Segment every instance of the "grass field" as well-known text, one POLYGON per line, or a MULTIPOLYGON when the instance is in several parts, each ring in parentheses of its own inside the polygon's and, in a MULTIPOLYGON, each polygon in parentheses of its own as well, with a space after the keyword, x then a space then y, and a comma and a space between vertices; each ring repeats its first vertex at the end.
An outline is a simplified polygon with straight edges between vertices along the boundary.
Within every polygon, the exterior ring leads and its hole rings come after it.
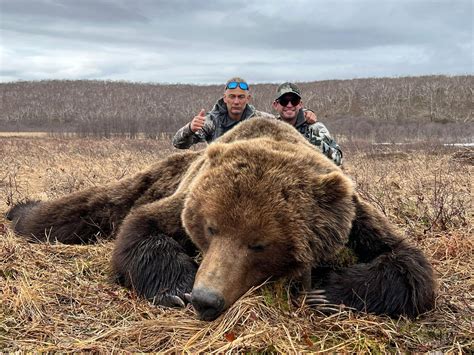
POLYGON ((289 299, 285 282, 264 285, 251 291, 222 316, 213 322, 198 321, 191 307, 183 309, 165 309, 154 306, 110 281, 108 271, 112 242, 105 242, 90 246, 29 244, 13 234, 3 214, 11 203, 27 198, 52 199, 71 192, 129 176, 174 151, 169 142, 150 140, 124 140, 62 139, 33 136, 0 136, 0 197, 0 350, 4 352, 23 351, 45 352, 50 351, 70 352, 87 351, 120 352, 224 352, 231 351, 274 352, 420 352, 437 351, 455 353, 468 353, 474 351, 474 244, 472 232, 473 213, 472 204, 474 153, 472 148, 448 147, 427 144, 418 146, 371 146, 361 143, 345 147, 344 169, 354 180, 361 195, 384 212, 402 233, 425 252, 436 270, 439 290, 435 309, 413 321, 356 313, 343 309, 331 316, 324 316, 289 299))
POLYGON ((17 137, 31 137, 29 138, 38 137, 47 137, 49 133, 45 132, 0 132, 0 138, 5 138, 12 137, 10 138, 17 137))

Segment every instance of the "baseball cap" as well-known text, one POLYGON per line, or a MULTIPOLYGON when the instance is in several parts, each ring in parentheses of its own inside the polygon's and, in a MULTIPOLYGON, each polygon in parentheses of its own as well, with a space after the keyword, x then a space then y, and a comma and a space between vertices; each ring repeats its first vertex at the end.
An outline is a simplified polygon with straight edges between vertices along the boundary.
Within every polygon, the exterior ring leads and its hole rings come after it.
POLYGON ((301 98, 301 94, 299 88, 295 84, 287 82, 286 82, 282 84, 277 88, 277 95, 276 99, 278 99, 285 94, 290 93, 294 94, 301 98))

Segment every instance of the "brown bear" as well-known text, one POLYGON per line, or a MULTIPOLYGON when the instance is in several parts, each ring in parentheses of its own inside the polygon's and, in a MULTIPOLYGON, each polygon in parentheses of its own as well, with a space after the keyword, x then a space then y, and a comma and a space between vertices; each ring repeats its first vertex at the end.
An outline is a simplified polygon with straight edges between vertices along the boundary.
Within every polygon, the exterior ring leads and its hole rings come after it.
POLYGON ((96 187, 74 193, 54 201, 29 202, 15 206, 7 213, 17 233, 41 241, 57 241, 65 243, 90 243, 101 237, 116 237, 112 260, 113 273, 118 282, 157 304, 168 306, 182 306, 189 300, 203 320, 213 320, 250 288, 270 278, 289 277, 309 279, 318 288, 308 291, 306 300, 311 306, 326 302, 345 305, 362 311, 393 316, 405 315, 411 318, 434 307, 435 285, 431 266, 422 253, 397 234, 386 218, 357 195, 350 179, 334 164, 305 140, 291 125, 275 120, 255 118, 242 123, 200 152, 189 152, 174 154, 135 176, 100 188, 96 187), (344 248, 350 250, 358 260, 353 265, 339 266, 334 258, 344 248), (202 251, 202 262, 198 266, 195 256, 202 251))

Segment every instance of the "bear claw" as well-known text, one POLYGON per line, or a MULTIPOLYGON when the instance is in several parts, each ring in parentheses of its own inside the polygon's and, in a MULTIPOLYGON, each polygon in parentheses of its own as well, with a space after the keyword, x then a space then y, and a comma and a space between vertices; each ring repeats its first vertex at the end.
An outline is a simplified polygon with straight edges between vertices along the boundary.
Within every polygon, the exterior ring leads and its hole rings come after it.
POLYGON ((184 297, 185 301, 188 301, 186 302, 191 303, 192 298, 192 294, 190 293, 184 293, 184 297))
POLYGON ((154 297, 152 301, 153 304, 167 307, 176 308, 184 308, 186 305, 182 298, 176 295, 174 295, 166 294, 158 297, 154 297))
POLYGON ((313 290, 306 293, 306 298, 305 300, 306 304, 307 304, 311 306, 315 306, 329 303, 325 295, 325 291, 323 290, 313 290))
POLYGON ((185 303, 180 297, 176 296, 170 296, 170 300, 172 301, 175 306, 183 308, 187 305, 185 303))
POLYGON ((305 303, 309 306, 324 314, 335 313, 339 312, 344 309, 352 309, 342 304, 333 304, 326 298, 325 293, 326 291, 322 289, 316 289, 305 293, 305 303))

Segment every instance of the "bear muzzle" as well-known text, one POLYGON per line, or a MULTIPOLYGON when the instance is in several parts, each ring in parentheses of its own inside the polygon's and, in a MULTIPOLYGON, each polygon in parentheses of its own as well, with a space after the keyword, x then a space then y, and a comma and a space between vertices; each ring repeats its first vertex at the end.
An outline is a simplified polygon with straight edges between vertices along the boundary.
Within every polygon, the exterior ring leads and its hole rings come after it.
POLYGON ((192 294, 191 302, 194 308, 197 312, 200 319, 207 321, 211 321, 217 318, 225 309, 225 302, 224 298, 220 293, 207 288, 200 287, 193 289, 192 294))

